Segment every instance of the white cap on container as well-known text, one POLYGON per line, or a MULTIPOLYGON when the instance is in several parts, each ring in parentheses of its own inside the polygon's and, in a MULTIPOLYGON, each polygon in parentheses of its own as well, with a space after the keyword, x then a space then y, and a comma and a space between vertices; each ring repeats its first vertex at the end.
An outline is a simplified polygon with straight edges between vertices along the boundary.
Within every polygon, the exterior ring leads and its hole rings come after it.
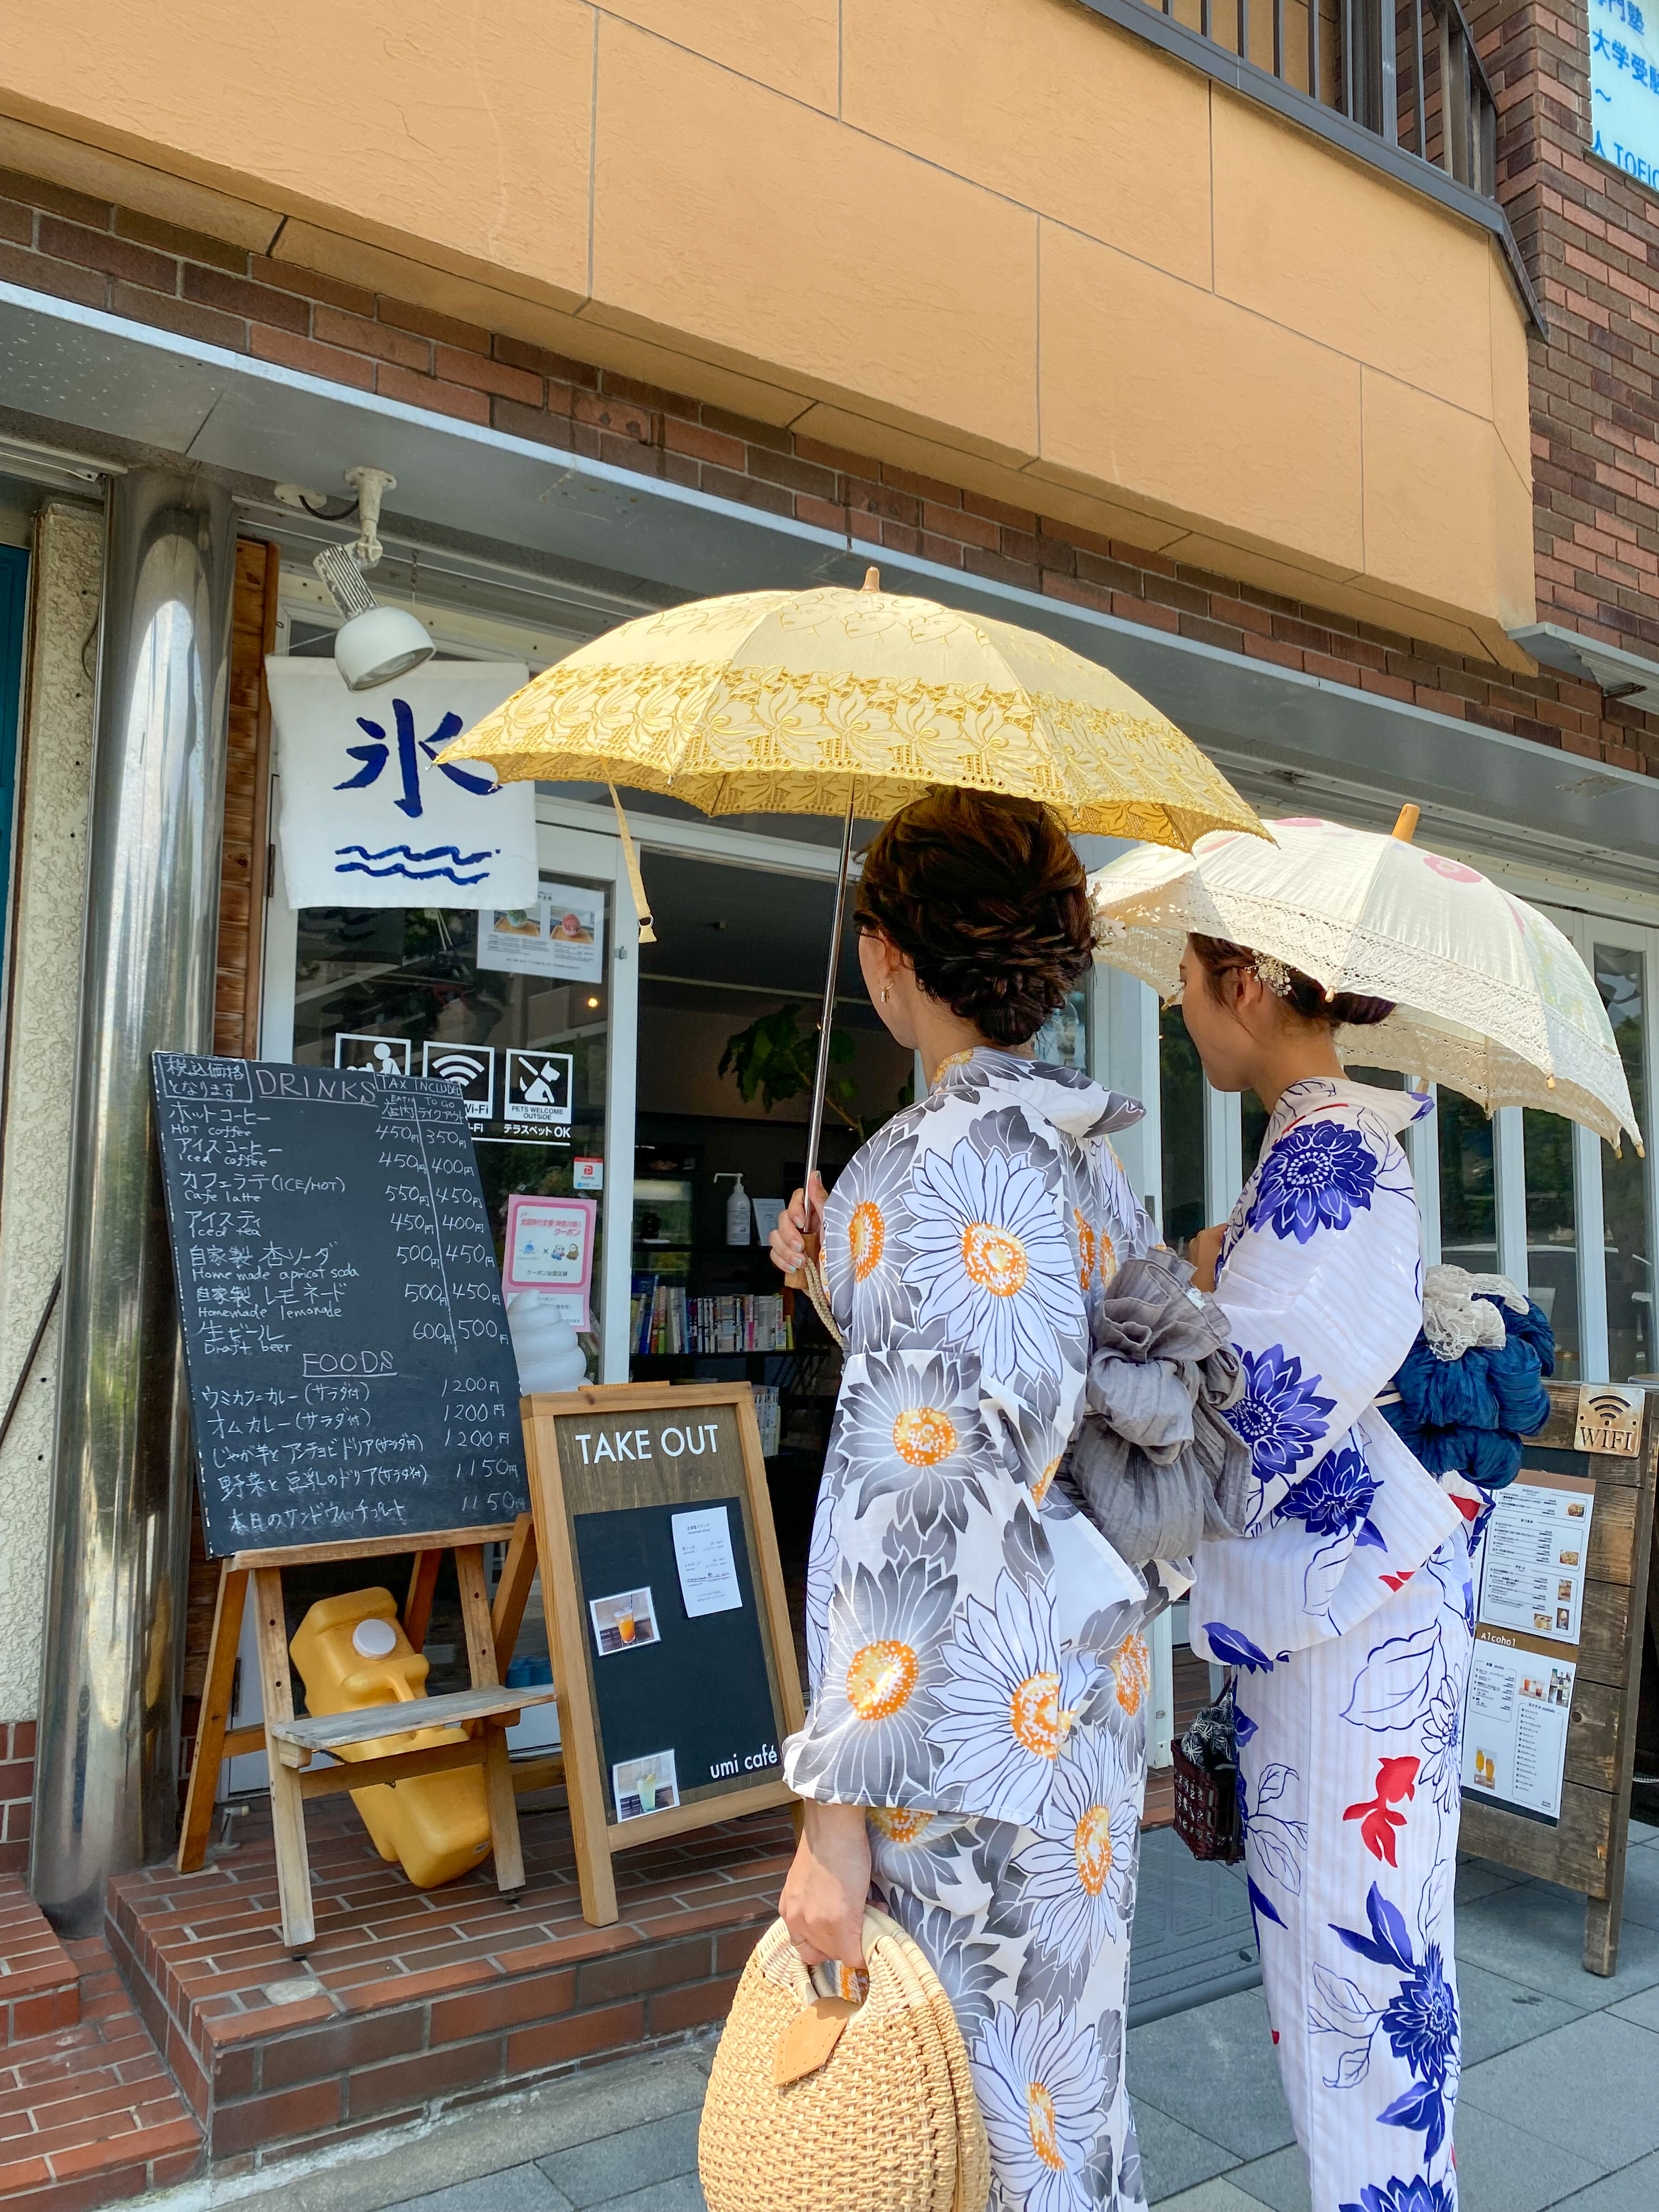
POLYGON ((391 1621, 380 1616, 370 1616, 361 1620, 354 1629, 352 1635, 353 1648, 359 1656, 372 1658, 386 1658, 395 1650, 397 1644, 396 1630, 391 1621))

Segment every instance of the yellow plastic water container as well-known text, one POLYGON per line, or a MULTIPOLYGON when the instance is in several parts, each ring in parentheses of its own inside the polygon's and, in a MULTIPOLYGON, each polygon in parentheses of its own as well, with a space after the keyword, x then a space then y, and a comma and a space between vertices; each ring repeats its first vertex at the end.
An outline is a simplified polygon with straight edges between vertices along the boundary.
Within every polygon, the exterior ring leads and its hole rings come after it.
MULTIPOLYGON (((390 1591, 376 1587, 319 1601, 310 1608, 291 1642, 291 1656, 305 1686, 309 1714, 319 1717, 387 1704, 423 1701, 429 1662, 408 1642, 390 1591)), ((451 1881, 482 1862, 491 1848, 483 1775, 476 1766, 364 1788, 349 1793, 383 1860, 399 1863, 413 1885, 426 1889, 451 1881)), ((406 1735, 342 1747, 337 1756, 347 1761, 465 1741, 465 1730, 457 1727, 434 1726, 406 1735)))

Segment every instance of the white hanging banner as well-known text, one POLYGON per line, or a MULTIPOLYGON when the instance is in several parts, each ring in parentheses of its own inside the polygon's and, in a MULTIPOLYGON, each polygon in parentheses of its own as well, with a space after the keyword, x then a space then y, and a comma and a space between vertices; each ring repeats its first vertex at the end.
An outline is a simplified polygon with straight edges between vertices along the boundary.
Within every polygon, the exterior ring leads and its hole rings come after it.
POLYGON ((436 755, 529 681, 524 664, 432 661, 371 692, 351 694, 330 660, 270 656, 265 664, 279 750, 282 858, 288 897, 292 907, 537 908, 538 891, 533 782, 499 783, 485 762, 437 765, 436 755))

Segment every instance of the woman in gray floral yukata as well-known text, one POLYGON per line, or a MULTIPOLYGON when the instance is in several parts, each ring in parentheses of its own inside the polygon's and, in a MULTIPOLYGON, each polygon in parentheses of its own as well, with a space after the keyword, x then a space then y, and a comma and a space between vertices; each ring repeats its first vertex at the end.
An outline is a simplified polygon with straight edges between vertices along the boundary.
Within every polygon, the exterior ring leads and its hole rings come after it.
MULTIPOLYGON (((806 1803, 804 1832, 781 1907, 803 1960, 857 1963, 870 1881, 930 1958, 958 2014, 993 2152, 993 2203, 1010 2212, 1091 2212, 1146 2201, 1122 2069, 1124 1998, 1143 1787, 1150 1662, 1144 1630, 1161 1601, 1079 1511, 1059 1469, 1083 1408, 1091 1314, 1119 1262, 1155 1241, 1107 1138, 1142 1111, 1078 1073, 1036 1062, 1030 1042, 1090 963, 1093 933, 1082 867, 1054 817, 1030 803, 947 791, 917 801, 886 825, 866 854, 856 905, 863 976, 894 1038, 921 1052, 931 1088, 862 1146, 823 1207, 823 1270, 847 1359, 812 1537, 806 1626, 813 1700, 803 1730, 787 1746, 786 1774, 806 1803)), ((798 1192, 771 1248, 781 1267, 799 1265, 806 1209, 798 1192)))

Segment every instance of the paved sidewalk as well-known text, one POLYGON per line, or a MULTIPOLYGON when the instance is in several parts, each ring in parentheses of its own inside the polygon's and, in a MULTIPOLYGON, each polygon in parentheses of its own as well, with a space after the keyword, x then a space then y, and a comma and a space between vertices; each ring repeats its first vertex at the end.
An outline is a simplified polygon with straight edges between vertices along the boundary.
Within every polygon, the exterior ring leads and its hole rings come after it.
MULTIPOLYGON (((1568 1893, 1475 1861, 1460 1869, 1458 1943, 1466 2062, 1456 2122, 1462 2212, 1650 2212, 1659 2206, 1659 1829, 1634 1828, 1619 1974, 1604 1982, 1582 1971, 1583 1901, 1568 1893)), ((252 2199, 258 2212, 703 2212, 695 2171, 697 2118, 714 2046, 712 2038, 664 2055, 629 2060, 468 2112, 380 2157, 339 2163, 252 2199)), ((1309 2195, 1277 2077, 1260 1990, 1247 1990, 1132 2029, 1127 2057, 1151 2194, 1166 2212, 1308 2212, 1309 2195)))

